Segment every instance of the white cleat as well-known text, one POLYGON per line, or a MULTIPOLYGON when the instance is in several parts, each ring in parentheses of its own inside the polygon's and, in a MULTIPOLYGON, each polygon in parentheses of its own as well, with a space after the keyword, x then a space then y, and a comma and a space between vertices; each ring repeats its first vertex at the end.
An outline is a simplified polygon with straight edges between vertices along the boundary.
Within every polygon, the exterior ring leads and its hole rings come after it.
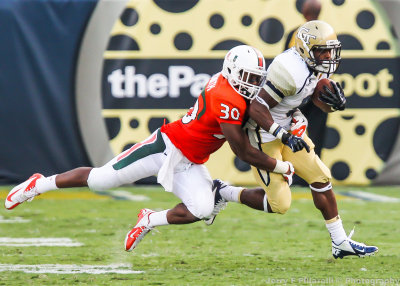
POLYGON ((213 180, 213 184, 212 191, 214 195, 214 208, 212 214, 209 218, 204 220, 205 224, 208 225, 212 225, 216 217, 219 213, 222 210, 226 207, 227 203, 227 201, 221 196, 220 191, 222 189, 228 186, 226 183, 218 179, 214 179, 216 180, 213 180))
POLYGON ((35 196, 39 195, 41 194, 37 192, 36 186, 36 182, 39 178, 43 178, 44 176, 38 173, 32 175, 29 179, 15 187, 10 191, 5 201, 5 208, 9 210, 13 209, 14 208, 20 204, 26 201, 30 202, 31 201, 33 200, 35 196))
POLYGON ((335 259, 340 258, 342 258, 346 256, 355 256, 362 257, 374 255, 378 252, 378 247, 374 246, 368 246, 363 243, 360 243, 353 240, 351 238, 354 232, 354 228, 350 233, 350 235, 343 242, 338 245, 336 245, 333 241, 332 244, 332 253, 335 259))

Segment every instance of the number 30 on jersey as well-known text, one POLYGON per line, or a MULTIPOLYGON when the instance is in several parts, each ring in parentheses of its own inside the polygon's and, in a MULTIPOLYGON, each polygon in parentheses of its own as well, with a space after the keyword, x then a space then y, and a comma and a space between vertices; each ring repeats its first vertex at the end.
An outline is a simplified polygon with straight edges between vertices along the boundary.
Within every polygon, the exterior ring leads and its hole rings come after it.
MULTIPOLYGON (((240 114, 239 110, 235 107, 231 109, 230 108, 229 106, 223 103, 220 103, 222 116, 219 117, 222 119, 227 119, 231 118, 234 120, 238 120, 240 116, 240 114)), ((199 104, 197 100, 195 104, 192 108, 190 108, 186 115, 182 117, 182 123, 187 124, 196 119, 197 114, 198 113, 199 105, 199 104)))
POLYGON ((222 108, 221 111, 224 115, 219 117, 222 119, 229 119, 230 117, 235 120, 238 120, 240 115, 239 110, 235 107, 231 109, 230 109, 228 105, 222 103, 220 104, 222 108))

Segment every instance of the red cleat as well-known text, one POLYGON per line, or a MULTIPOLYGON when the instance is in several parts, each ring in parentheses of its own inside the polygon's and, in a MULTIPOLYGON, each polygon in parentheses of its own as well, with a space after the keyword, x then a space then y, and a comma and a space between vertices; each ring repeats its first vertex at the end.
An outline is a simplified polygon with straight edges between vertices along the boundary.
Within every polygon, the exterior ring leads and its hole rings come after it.
POLYGON ((150 221, 149 220, 149 215, 155 212, 149 209, 142 209, 139 213, 137 222, 135 226, 132 230, 127 233, 125 240, 125 250, 128 251, 132 251, 143 238, 146 234, 150 232, 152 229, 151 227, 148 227, 150 221))
POLYGON ((29 179, 15 187, 10 191, 5 201, 5 208, 9 210, 10 210, 14 208, 20 204, 26 201, 30 202, 31 201, 32 201, 35 196, 39 195, 41 194, 37 192, 36 185, 36 181, 40 178, 45 177, 37 172, 36 174, 32 175, 29 179))

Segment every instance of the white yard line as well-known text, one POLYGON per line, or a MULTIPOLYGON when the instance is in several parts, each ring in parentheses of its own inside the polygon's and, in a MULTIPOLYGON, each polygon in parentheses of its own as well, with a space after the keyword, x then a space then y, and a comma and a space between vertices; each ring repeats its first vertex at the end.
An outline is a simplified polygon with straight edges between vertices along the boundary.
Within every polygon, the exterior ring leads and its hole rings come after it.
POLYGON ((26 247, 39 246, 51 246, 74 247, 81 246, 84 244, 73 240, 69 238, 16 238, 4 237, 0 237, 0 246, 26 247))
POLYGON ((96 192, 97 194, 111 197, 115 199, 121 200, 136 201, 147 201, 151 199, 147 196, 143 195, 135 195, 128 191, 124 190, 120 189, 122 190, 116 189, 118 190, 106 191, 96 192))
POLYGON ((361 199, 369 201, 379 202, 398 203, 400 202, 400 198, 395 198, 387 196, 370 193, 362 191, 352 190, 354 191, 350 191, 341 193, 343 195, 344 195, 361 199))
POLYGON ((132 270, 130 264, 121 264, 99 265, 88 265, 66 264, 42 264, 32 265, 10 264, 0 264, 0 272, 9 271, 16 271, 28 273, 44 273, 67 274, 80 274, 84 273, 89 274, 106 274, 110 273, 127 274, 140 274, 145 272, 143 271, 132 270))
POLYGON ((150 198, 146 196, 142 195, 134 195, 131 193, 127 191, 123 190, 115 190, 111 191, 113 197, 127 200, 132 201, 146 201, 150 200, 150 198))
POLYGON ((0 223, 26 223, 31 221, 28 219, 24 219, 20 217, 15 217, 8 219, 6 219, 2 216, 0 216, 0 223))

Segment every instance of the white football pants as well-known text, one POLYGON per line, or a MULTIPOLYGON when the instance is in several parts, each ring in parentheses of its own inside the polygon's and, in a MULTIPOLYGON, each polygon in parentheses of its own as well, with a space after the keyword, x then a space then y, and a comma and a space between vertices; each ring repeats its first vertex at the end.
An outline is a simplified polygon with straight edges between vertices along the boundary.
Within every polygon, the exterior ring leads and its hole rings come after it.
POLYGON ((193 215, 200 219, 206 218, 210 216, 214 207, 214 197, 212 193, 212 179, 206 167, 202 164, 195 164, 189 161, 171 142, 167 136, 158 129, 150 137, 118 155, 103 166, 98 168, 93 168, 89 175, 88 182, 89 189, 98 190, 104 190, 117 187, 124 184, 130 184, 140 179, 155 175, 158 175, 158 182, 162 184, 166 191, 172 191, 186 206, 193 215))

